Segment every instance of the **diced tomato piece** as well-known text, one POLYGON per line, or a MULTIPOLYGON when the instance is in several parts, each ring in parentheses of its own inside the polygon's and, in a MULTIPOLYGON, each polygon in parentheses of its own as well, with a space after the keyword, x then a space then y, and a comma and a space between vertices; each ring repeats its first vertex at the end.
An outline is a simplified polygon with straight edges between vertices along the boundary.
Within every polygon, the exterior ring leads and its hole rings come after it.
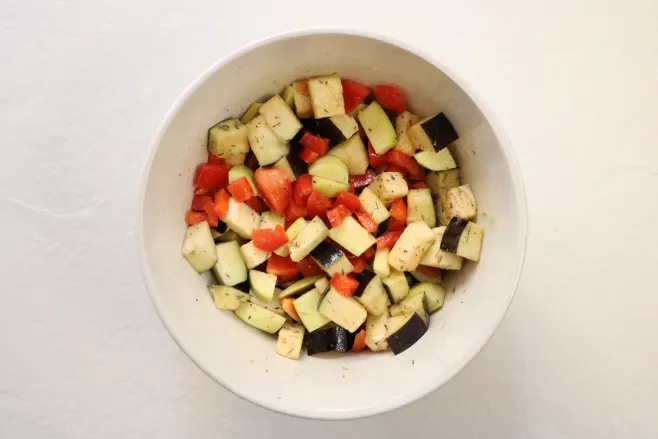
POLYGON ((292 194, 292 185, 289 174, 285 170, 277 168, 260 168, 255 171, 255 179, 259 192, 273 211, 278 212, 283 212, 288 204, 292 194))
POLYGON ((354 268, 352 272, 357 274, 363 272, 367 265, 365 261, 362 257, 356 257, 352 256, 351 259, 349 256, 348 258, 353 266, 354 268))
POLYGON ((276 254, 272 254, 267 263, 266 270, 267 273, 272 274, 279 276, 290 277, 298 275, 300 271, 298 265, 292 261, 289 257, 282 257, 276 254))
POLYGON ((307 217, 307 211, 306 207, 302 204, 298 204, 296 201, 291 199, 285 211, 286 219, 287 222, 292 222, 299 218, 307 217))
POLYGON ((361 189, 371 184, 375 180, 376 176, 375 172, 369 168, 365 174, 359 175, 349 175, 349 184, 351 188, 357 189, 361 189))
POLYGON ((403 230, 405 227, 406 219, 400 220, 394 218, 390 218, 389 221, 387 230, 390 232, 399 231, 403 230))
POLYGON ((245 201, 245 204, 249 205, 252 209, 259 213, 263 213, 269 209, 261 199, 257 196, 253 196, 245 201))
POLYGON ((358 210, 354 212, 357 219, 363 228, 370 233, 376 233, 378 229, 378 225, 372 218, 372 217, 362 210, 358 210))
POLYGON ((398 87, 391 85, 380 85, 375 87, 374 92, 375 100, 386 110, 392 111, 399 114, 405 111, 406 107, 404 99, 398 87))
POLYGON ((415 269, 418 271, 428 276, 437 278, 441 276, 441 270, 440 268, 432 267, 421 265, 420 265, 415 269))
POLYGON ((377 238, 377 248, 392 248, 403 233, 402 229, 398 231, 391 231, 384 234, 377 238))
POLYGON ((370 262, 374 260, 376 251, 374 247, 369 247, 361 256, 361 258, 363 258, 365 262, 370 262))
POLYGON ((330 283, 333 288, 341 295, 347 297, 352 296, 358 287, 360 283, 350 276, 341 274, 337 274, 331 279, 330 283))
POLYGON ((426 183, 422 181, 419 181, 414 183, 409 187, 412 189, 421 189, 428 188, 427 184, 426 183))
POLYGON ((310 150, 314 152, 319 156, 323 156, 327 152, 329 147, 330 141, 329 139, 317 136, 309 132, 305 132, 300 140, 300 144, 306 149, 310 150))
POLYGON ((205 164, 200 168, 198 178, 196 182, 196 187, 208 190, 213 189, 225 188, 228 183, 228 174, 230 167, 229 165, 221 164, 205 164))
POLYGON ((396 198, 392 203, 390 209, 390 214, 392 218, 397 220, 406 221, 407 213, 407 207, 404 198, 396 198))
POLYGON ((253 231, 252 236, 252 240, 255 247, 264 251, 272 252, 288 242, 288 238, 283 227, 277 224, 275 228, 266 228, 253 231))
POLYGON ((345 113, 348 114, 352 112, 355 108, 369 96, 371 92, 369 88, 355 81, 347 79, 342 81, 344 104, 345 113))
POLYGON ((423 180, 425 173, 423 169, 414 158, 398 150, 389 150, 386 154, 388 162, 393 166, 395 166, 403 170, 403 173, 409 174, 410 177, 415 180, 423 180))
POLYGON ((321 275, 324 273, 320 266, 309 256, 307 256, 298 263, 301 274, 305 277, 316 276, 321 275))
POLYGON ((334 204, 337 205, 343 205, 353 212, 361 208, 361 203, 358 196, 354 194, 348 192, 342 191, 338 195, 336 200, 334 204))
POLYGON ((351 216, 351 212, 348 208, 341 204, 327 211, 327 217, 332 228, 337 227, 342 224, 345 218, 351 216))
POLYGON ((208 152, 207 159, 207 163, 212 164, 225 164, 225 159, 219 157, 215 155, 209 150, 208 152))
POLYGON ((228 185, 227 189, 231 194, 237 201, 244 202, 251 198, 255 195, 251 184, 247 178, 243 176, 228 185))
POLYGON ((280 300, 283 309, 290 317, 296 321, 300 322, 301 319, 294 306, 295 297, 287 297, 280 300))
POLYGON ((186 213, 185 218, 186 223, 190 226, 200 223, 207 220, 207 215, 203 212, 199 212, 190 210, 186 213))
POLYGON ((199 212, 205 211, 205 208, 208 202, 209 201, 213 201, 211 197, 207 195, 195 195, 193 198, 191 206, 191 210, 199 212))
POLYGON ((372 146, 372 144, 368 141, 368 147, 369 161, 370 165, 374 168, 378 168, 387 165, 389 162, 386 154, 377 154, 372 146))
POLYGON ((305 163, 310 164, 314 163, 319 157, 319 154, 309 149, 305 148, 304 147, 299 155, 299 156, 305 163))
POLYGON ((325 216, 328 209, 332 207, 332 203, 331 199, 316 190, 313 190, 307 201, 307 216, 311 219, 317 216, 321 217, 325 216))
POLYGON ((250 169, 254 170, 254 171, 259 168, 259 164, 257 159, 253 151, 251 151, 247 154, 244 165, 250 169))
POLYGON ((229 204, 230 194, 224 189, 222 189, 216 193, 214 202, 216 215, 222 220, 225 220, 227 214, 229 209, 229 204))
POLYGON ((363 350, 366 346, 366 330, 362 328, 356 335, 353 343, 352 352, 357 352, 363 350))
POLYGON ((303 174, 296 179, 294 183, 294 200, 298 203, 302 205, 306 205, 309 197, 313 191, 312 177, 308 174, 303 174))

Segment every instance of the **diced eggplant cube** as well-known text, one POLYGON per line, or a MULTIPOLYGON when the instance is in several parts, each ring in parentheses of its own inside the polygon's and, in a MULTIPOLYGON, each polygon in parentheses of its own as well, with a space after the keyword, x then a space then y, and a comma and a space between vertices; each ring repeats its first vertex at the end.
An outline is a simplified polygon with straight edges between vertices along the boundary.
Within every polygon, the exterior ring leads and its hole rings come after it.
POLYGON ((409 128, 409 133, 416 149, 420 149, 424 151, 439 151, 458 139, 459 137, 451 122, 447 118, 444 113, 440 113, 424 118, 409 128))

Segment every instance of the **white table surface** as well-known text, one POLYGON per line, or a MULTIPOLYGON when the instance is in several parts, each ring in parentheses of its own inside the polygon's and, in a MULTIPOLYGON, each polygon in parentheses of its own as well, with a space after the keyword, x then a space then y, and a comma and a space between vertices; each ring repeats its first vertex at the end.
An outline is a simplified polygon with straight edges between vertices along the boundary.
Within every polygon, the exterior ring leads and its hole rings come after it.
POLYGON ((230 2, 195 0, 44 1, 4 0, 0 2, 0 260, 0 438, 9 438, 348 438, 658 438, 658 290, 655 279, 658 268, 658 5, 657 1, 524 1, 379 1, 369 6, 356 1, 310 2, 230 2), (388 33, 432 53, 470 83, 490 105, 509 132, 525 174, 529 208, 529 235, 526 265, 513 307, 494 338, 467 368, 440 391, 394 413, 363 420, 335 423, 294 419, 256 407, 229 393, 198 370, 171 340, 152 307, 142 283, 135 252, 134 231, 138 182, 151 139, 161 119, 180 92, 214 61, 250 41, 291 28, 319 25, 355 26, 388 33))

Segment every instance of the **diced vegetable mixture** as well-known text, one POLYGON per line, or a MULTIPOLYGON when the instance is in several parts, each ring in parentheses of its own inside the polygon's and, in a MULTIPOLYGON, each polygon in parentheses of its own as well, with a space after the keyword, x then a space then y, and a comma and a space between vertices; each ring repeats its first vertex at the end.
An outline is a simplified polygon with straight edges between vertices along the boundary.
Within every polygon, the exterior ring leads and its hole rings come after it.
POLYGON ((397 356, 418 341, 427 331, 431 314, 442 308, 446 294, 441 282, 442 270, 460 270, 465 261, 479 262, 485 230, 476 223, 477 203, 472 189, 461 181, 460 170, 449 148, 459 135, 444 112, 422 117, 410 112, 402 91, 395 85, 377 85, 372 89, 355 81, 335 75, 298 80, 266 102, 254 102, 240 119, 223 120, 208 130, 208 161, 200 166, 194 180, 195 191, 190 210, 184 215, 188 225, 181 253, 198 273, 211 270, 218 283, 208 288, 217 309, 231 311, 248 325, 278 336, 275 352, 290 359, 299 359, 304 347, 310 356, 330 351, 392 351, 397 356))

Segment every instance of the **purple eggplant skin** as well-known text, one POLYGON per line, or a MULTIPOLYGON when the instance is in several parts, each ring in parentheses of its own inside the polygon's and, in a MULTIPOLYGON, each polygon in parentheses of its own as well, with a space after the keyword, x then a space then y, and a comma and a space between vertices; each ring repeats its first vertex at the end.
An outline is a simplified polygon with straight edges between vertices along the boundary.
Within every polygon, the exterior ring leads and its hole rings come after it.
POLYGON ((453 217, 450 222, 445 231, 442 238, 440 246, 441 250, 453 253, 456 253, 459 242, 462 234, 469 221, 457 217, 453 217))
POLYGON ((359 283, 359 285, 352 296, 356 297, 361 297, 363 293, 368 285, 376 275, 375 273, 366 270, 361 273, 357 275, 356 279, 359 283))
POLYGON ((379 236, 387 232, 390 218, 388 218, 382 222, 378 225, 377 236, 379 236))
POLYGON ((414 313, 412 317, 397 331, 389 336, 386 340, 392 352, 397 355, 403 352, 417 342, 427 331, 428 327, 422 318, 418 313, 414 313))
POLYGON ((243 292, 248 293, 250 292, 250 288, 251 288, 248 280, 245 281, 233 286, 233 288, 237 289, 243 292))
POLYGON ((444 113, 439 113, 434 117, 421 124, 422 129, 423 129, 432 143, 436 151, 440 151, 448 145, 456 141, 459 137, 454 127, 444 113))
POLYGON ((296 178, 308 172, 308 165, 301 159, 299 155, 303 148, 296 136, 290 143, 290 151, 286 157, 290 166, 292 171, 296 178))
POLYGON ((327 269, 342 257, 344 256, 344 253, 339 249, 333 245, 328 242, 323 241, 309 254, 316 262, 322 266, 327 269))
POLYGON ((340 326, 336 326, 328 329, 320 329, 305 335, 304 343, 306 347, 308 355, 315 355, 327 352, 346 352, 352 349, 354 341, 355 335, 340 326))

